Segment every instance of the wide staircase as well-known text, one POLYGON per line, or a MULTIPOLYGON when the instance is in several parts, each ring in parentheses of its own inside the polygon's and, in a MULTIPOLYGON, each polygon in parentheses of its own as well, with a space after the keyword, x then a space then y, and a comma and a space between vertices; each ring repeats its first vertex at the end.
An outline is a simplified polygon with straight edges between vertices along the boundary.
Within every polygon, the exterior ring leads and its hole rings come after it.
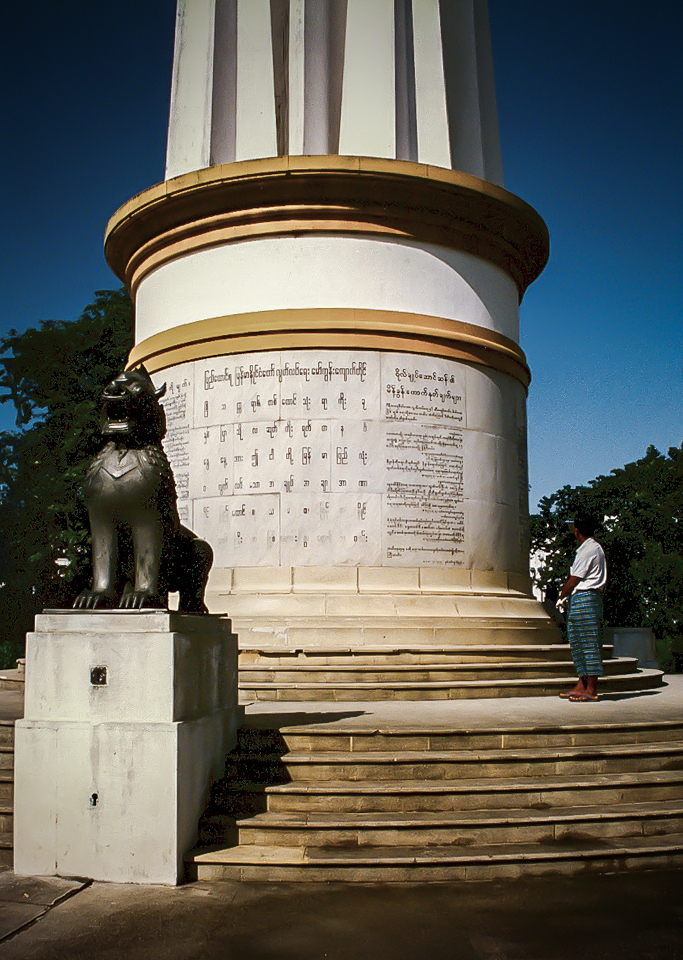
MULTIPOLYGON (((505 643, 476 646, 467 643, 467 628, 452 628, 453 643, 390 641, 391 627, 386 630, 389 643, 351 647, 332 643, 324 645, 302 642, 300 646, 248 641, 241 645, 239 684, 241 701, 324 701, 447 700, 558 694, 568 686, 575 674, 568 647, 562 644, 524 644, 524 625, 518 629, 519 644, 511 644, 508 630, 505 643)), ((635 658, 613 658, 611 645, 603 647, 605 676, 601 688, 612 692, 647 689, 661 685, 662 673, 656 670, 638 670, 635 658)))
MULTIPOLYGON (((323 723, 306 722, 316 707, 310 703, 302 714, 252 715, 240 732, 237 749, 227 758, 225 778, 214 785, 211 803, 200 825, 200 846, 187 857, 190 878, 279 881, 424 881, 506 877, 548 872, 606 871, 683 864, 683 719, 664 719, 652 722, 579 722, 448 725, 431 719, 412 726, 377 715, 363 724, 350 709, 338 719, 322 714, 323 723)), ((600 709, 581 705, 573 710, 600 709)))
MULTIPOLYGON (((213 584, 212 608, 229 612, 240 639, 240 698, 246 706, 246 722, 200 826, 200 846, 188 856, 188 876, 208 879, 394 881, 501 877, 547 871, 612 870, 628 864, 653 865, 683 861, 683 722, 675 711, 654 722, 616 722, 607 704, 571 705, 556 696, 576 682, 570 652, 556 623, 530 594, 527 582, 506 575, 441 571, 333 571, 293 569, 289 571, 238 571, 213 584)), ((614 657, 612 647, 605 647, 605 677, 599 685, 603 698, 656 697, 663 678, 660 670, 639 670, 635 659, 614 657)))

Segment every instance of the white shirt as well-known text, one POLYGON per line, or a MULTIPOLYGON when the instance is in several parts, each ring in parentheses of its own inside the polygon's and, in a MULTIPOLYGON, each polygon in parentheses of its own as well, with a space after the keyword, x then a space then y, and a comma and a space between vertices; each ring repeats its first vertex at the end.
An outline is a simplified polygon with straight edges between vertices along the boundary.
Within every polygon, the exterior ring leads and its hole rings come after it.
POLYGON ((607 568, 605 554, 600 544, 592 538, 587 538, 578 548, 570 571, 571 575, 580 578, 581 582, 575 587, 573 592, 592 590, 601 590, 607 582, 607 568))

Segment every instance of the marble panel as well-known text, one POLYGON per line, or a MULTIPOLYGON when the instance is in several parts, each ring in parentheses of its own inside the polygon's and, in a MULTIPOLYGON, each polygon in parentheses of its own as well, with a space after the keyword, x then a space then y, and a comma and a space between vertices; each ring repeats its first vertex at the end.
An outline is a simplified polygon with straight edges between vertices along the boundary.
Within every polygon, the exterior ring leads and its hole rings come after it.
POLYGON ((191 522, 191 510, 189 502, 192 496, 190 486, 193 473, 191 469, 190 437, 193 420, 193 404, 194 390, 193 363, 187 363, 156 374, 152 378, 156 388, 166 385, 166 392, 162 400, 166 419, 167 431, 163 443, 164 448, 173 468, 178 498, 179 510, 182 522, 187 523, 191 522))
POLYGON ((498 456, 497 437, 478 431, 468 430, 463 432, 463 442, 462 449, 463 459, 467 464, 467 472, 463 482, 464 496, 468 499, 486 500, 495 502, 497 498, 499 465, 498 456))
POLYGON ((189 430, 189 456, 192 467, 190 475, 189 490, 192 500, 210 497, 220 497, 231 496, 233 492, 234 457, 233 448, 233 425, 221 425, 189 430))
POLYGON ((277 420, 280 416, 280 389, 282 372, 279 365, 279 354, 259 353, 245 356, 212 358, 195 362, 195 385, 194 408, 195 426, 220 424, 258 420, 277 420))
POLYGON ((176 474, 183 520, 213 545, 218 567, 301 566, 472 567, 476 569, 518 569, 527 538, 527 507, 525 401, 523 388, 503 376, 434 357, 364 351, 281 351, 199 361, 156 376, 159 381, 168 380, 169 456, 176 474), (473 415, 472 404, 481 403, 482 410, 473 415), (502 557, 517 557, 511 568, 502 557))
MULTIPOLYGON (((277 490, 288 494, 294 492, 324 493, 330 491, 331 462, 332 456, 331 424, 327 421, 316 420, 309 417, 302 420, 283 420, 278 424, 279 433, 273 436, 268 448, 268 462, 265 468, 269 474, 273 472, 274 486, 277 490)), ((269 486, 272 479, 268 476, 269 486)))
POLYGON ((355 420, 380 416, 380 355, 368 352, 348 351, 327 351, 321 355, 320 351, 301 351, 294 353, 284 352, 278 355, 278 375, 282 381, 282 416, 294 418, 314 418, 355 420))
POLYGON ((339 592, 346 593, 356 593, 358 588, 358 569, 354 567, 327 566, 323 567, 300 567, 292 569, 292 591, 306 593, 312 592, 329 593, 339 592))
POLYGON ((467 366, 463 368, 465 374, 467 402, 466 415, 466 425, 468 429, 479 430, 495 435, 512 438, 516 436, 520 407, 525 410, 526 406, 526 394, 521 384, 501 372, 476 366, 467 366))
POLYGON ((383 407, 382 416, 386 421, 398 423, 439 422, 465 426, 465 392, 466 382, 464 366, 451 361, 433 357, 389 353, 382 355, 381 383, 383 407))
POLYGON ((467 430, 463 434, 463 459, 467 466, 464 485, 464 495, 466 499, 477 500, 488 500, 492 502, 516 507, 519 501, 520 491, 520 472, 518 443, 514 440, 507 440, 478 431, 467 430))
POLYGON ((468 529, 475 531, 477 535, 466 537, 464 558, 465 566, 474 570, 508 570, 524 572, 528 564, 528 558, 521 557, 520 548, 519 521, 516 506, 511 507, 486 501, 470 500, 465 502, 464 509, 466 517, 465 522, 468 529))
MULTIPOLYGON (((233 435, 233 491, 235 495, 267 493, 271 494, 282 489, 284 483, 283 470, 283 454, 286 448, 285 426, 282 421, 270 420, 270 421, 239 423, 232 425, 233 435)), ((290 447, 289 459, 294 460, 290 447)))
POLYGON ((350 565, 370 564, 380 565, 382 512, 380 496, 375 494, 363 496, 346 494, 312 495, 291 494, 282 498, 281 525, 281 564, 293 566, 345 564, 350 565))
POLYGON ((198 500, 195 505, 194 516, 194 532, 207 540, 214 548, 216 566, 253 566, 268 565, 279 566, 279 551, 280 501, 277 495, 252 496, 246 495, 227 498, 210 498, 198 500))
POLYGON ((385 493, 386 455, 386 433, 384 423, 365 420, 359 421, 348 420, 332 422, 330 432, 330 476, 332 492, 358 491, 360 493, 385 493))
POLYGON ((496 438, 496 446, 497 484, 495 494, 496 502, 518 507, 520 517, 526 513, 528 492, 528 473, 526 465, 526 443, 523 447, 524 455, 521 459, 519 441, 496 438))

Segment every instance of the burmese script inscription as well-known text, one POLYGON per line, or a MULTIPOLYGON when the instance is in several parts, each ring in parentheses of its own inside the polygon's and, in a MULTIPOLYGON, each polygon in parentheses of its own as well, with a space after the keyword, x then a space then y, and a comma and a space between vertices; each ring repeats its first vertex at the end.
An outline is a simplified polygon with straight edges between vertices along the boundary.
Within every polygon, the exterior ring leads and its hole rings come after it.
POLYGON ((154 376, 158 383, 167 382, 165 405, 168 427, 165 446, 173 466, 185 520, 214 546, 219 565, 459 565, 463 563, 465 538, 463 429, 466 422, 463 369, 451 361, 410 355, 349 352, 326 353, 324 361, 312 350, 198 360, 154 376))

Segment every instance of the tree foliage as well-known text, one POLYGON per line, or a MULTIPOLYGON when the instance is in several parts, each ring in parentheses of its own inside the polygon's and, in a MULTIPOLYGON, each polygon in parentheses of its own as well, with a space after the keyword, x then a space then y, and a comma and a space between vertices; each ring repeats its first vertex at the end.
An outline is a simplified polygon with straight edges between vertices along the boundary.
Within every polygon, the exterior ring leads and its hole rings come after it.
POLYGON ((666 456, 650 445, 644 457, 580 487, 567 486, 540 501, 538 514, 531 518, 532 552, 545 557, 534 578, 546 595, 552 596, 566 581, 576 546, 569 521, 580 511, 591 514, 601 521, 601 528, 596 534, 607 555, 609 580, 604 599, 606 622, 612 626, 651 627, 659 641, 666 641, 659 650, 671 649, 671 640, 683 634, 683 447, 671 447, 666 456))
POLYGON ((99 446, 99 395, 104 385, 121 369, 133 344, 133 306, 126 290, 99 291, 77 320, 69 322, 48 320, 20 334, 13 330, 0 339, 0 402, 14 404, 17 430, 0 433, 0 655, 7 665, 21 649, 26 631, 31 629, 33 614, 47 604, 67 602, 90 576, 87 515, 80 490, 85 468, 99 446))

